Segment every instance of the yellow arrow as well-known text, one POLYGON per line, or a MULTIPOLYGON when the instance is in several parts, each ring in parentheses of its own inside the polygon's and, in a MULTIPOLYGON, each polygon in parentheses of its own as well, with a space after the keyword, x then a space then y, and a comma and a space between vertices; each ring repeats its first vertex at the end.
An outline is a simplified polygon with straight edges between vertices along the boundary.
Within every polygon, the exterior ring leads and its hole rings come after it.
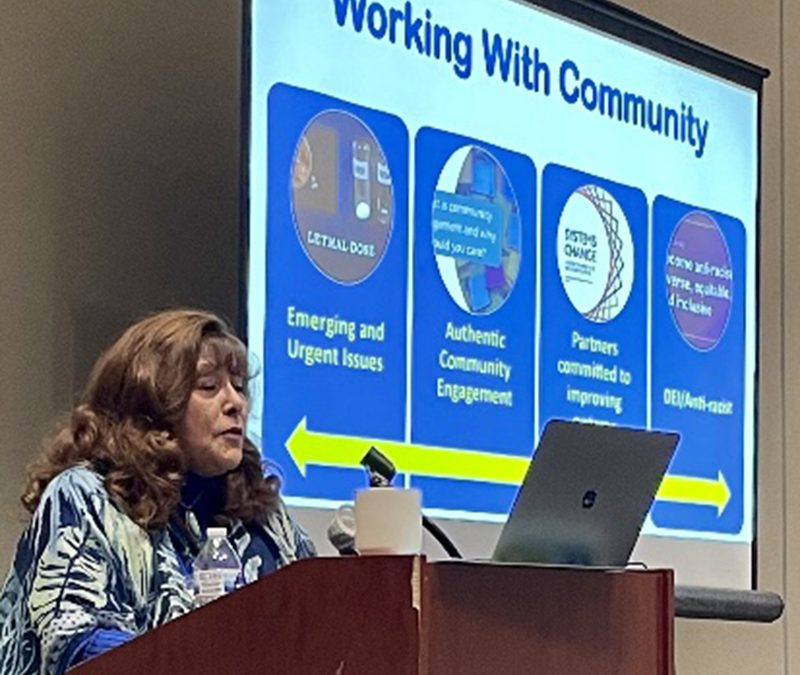
MULTIPOLYGON (((286 447, 301 474, 305 477, 308 464, 337 467, 358 467, 362 458, 373 444, 389 456, 399 472, 432 477, 479 481, 499 484, 520 485, 530 462, 528 457, 409 444, 401 442, 322 433, 308 430, 305 416, 298 424, 286 442, 286 447)), ((656 495, 656 500, 714 506, 720 516, 730 500, 730 491, 721 471, 716 480, 668 475, 664 478, 656 495)))
POLYGON ((529 458, 474 451, 468 451, 428 446, 411 445, 400 442, 327 434, 308 431, 304 417, 297 426, 286 443, 286 447, 301 473, 305 477, 307 464, 342 467, 359 467, 361 459, 373 444, 390 458, 399 472, 436 477, 519 485, 529 464, 529 458))
POLYGON ((712 505, 716 507, 718 517, 722 515, 730 500, 731 495, 729 487, 721 471, 719 471, 716 479, 707 479, 666 475, 656 495, 657 500, 683 503, 712 505))

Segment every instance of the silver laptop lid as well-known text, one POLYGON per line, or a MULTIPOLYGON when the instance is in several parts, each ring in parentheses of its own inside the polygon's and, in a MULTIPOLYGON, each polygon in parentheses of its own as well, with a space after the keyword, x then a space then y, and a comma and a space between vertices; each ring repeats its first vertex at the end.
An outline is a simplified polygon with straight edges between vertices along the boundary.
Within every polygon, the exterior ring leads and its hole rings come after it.
POLYGON ((624 566, 628 561, 651 503, 669 464, 679 439, 679 434, 552 420, 546 427, 495 549, 493 559, 503 561, 609 566, 624 566))

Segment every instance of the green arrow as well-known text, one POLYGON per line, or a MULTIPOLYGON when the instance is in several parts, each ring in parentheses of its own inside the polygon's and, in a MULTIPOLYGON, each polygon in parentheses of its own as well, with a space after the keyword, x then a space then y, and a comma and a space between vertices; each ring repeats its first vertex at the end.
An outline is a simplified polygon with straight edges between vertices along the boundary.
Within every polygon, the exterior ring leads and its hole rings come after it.
MULTIPOLYGON (((305 476, 308 465, 339 467, 358 467, 362 458, 373 444, 390 457, 398 471, 423 476, 478 481, 501 484, 520 485, 530 461, 527 457, 409 444, 400 442, 323 433, 309 430, 304 416, 286 441, 286 447, 301 474, 305 476)), ((721 471, 716 480, 666 475, 655 497, 660 501, 686 503, 714 506, 720 516, 730 500, 730 491, 721 471)))
POLYGON ((729 487, 721 471, 719 471, 716 479, 708 479, 668 475, 664 478, 656 495, 657 500, 682 503, 708 505, 716 506, 718 517, 722 515, 730 500, 731 495, 729 487))

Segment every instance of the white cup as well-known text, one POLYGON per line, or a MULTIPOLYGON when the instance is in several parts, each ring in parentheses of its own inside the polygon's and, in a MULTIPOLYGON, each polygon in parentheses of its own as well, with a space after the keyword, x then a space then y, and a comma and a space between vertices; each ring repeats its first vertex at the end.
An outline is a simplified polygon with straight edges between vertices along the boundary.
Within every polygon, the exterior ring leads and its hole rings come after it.
POLYGON ((358 490, 355 496, 355 519, 356 523, 355 546, 360 555, 412 555, 420 553, 422 544, 421 505, 421 495, 419 490, 384 487, 358 490))

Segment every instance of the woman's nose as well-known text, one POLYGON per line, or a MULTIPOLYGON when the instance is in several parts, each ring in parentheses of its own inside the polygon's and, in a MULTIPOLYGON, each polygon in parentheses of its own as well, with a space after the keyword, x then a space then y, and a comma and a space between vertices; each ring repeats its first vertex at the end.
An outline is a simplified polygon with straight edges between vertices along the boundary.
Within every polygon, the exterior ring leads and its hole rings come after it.
POLYGON ((226 387, 226 399, 224 403, 223 410, 226 414, 236 414, 241 412, 246 409, 247 401, 243 393, 236 388, 233 384, 229 383, 226 387))

